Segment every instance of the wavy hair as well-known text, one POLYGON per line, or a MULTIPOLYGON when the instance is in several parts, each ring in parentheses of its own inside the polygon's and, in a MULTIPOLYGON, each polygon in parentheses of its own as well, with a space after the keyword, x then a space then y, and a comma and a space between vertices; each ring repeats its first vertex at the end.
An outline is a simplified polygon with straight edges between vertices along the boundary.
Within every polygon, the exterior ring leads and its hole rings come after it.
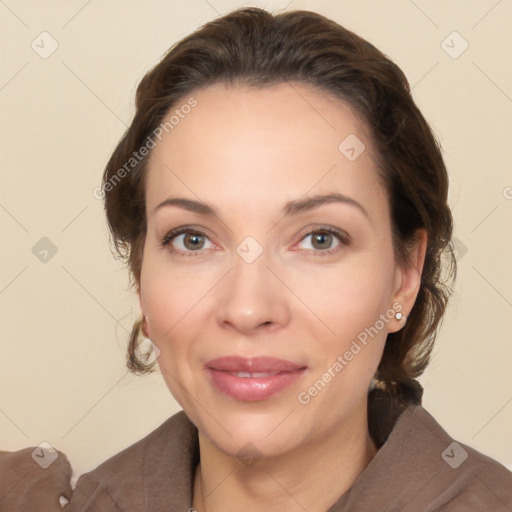
MULTIPOLYGON (((399 332, 389 333, 371 393, 384 393, 400 404, 421 403, 423 389, 415 379, 427 368, 435 339, 452 290, 448 280, 456 278, 456 262, 451 240, 453 219, 447 202, 448 178, 439 143, 413 100, 409 83, 401 69, 373 45, 334 21, 314 12, 297 10, 274 14, 258 8, 241 8, 207 23, 172 46, 162 58, 141 80, 136 91, 136 111, 133 121, 117 145, 106 166, 103 178, 105 212, 116 253, 128 263, 133 286, 139 290, 142 255, 146 232, 144 177, 147 169, 148 155, 112 187, 112 181, 135 152, 146 143, 171 109, 195 90, 218 82, 263 87, 287 81, 304 83, 348 103, 370 132, 377 172, 387 192, 390 208, 394 253, 398 265, 406 265, 418 228, 425 228, 428 236, 425 260, 417 299, 404 327, 399 332)), ((138 320, 133 327, 128 346, 127 366, 132 372, 140 374, 152 371, 154 364, 137 352, 143 320, 138 320)))

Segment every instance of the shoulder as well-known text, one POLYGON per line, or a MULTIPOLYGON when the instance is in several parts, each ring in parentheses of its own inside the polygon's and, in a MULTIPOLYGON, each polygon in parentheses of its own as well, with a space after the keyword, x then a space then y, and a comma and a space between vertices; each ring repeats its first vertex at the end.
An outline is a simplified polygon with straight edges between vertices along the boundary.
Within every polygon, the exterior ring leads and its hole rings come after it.
MULTIPOLYGON (((390 433, 385 428, 386 439, 366 468, 358 477, 349 491, 341 497, 333 512, 366 512, 370 510, 413 512, 479 512, 483 511, 512 512, 512 473, 504 466, 495 460, 463 443, 457 442, 436 420, 422 405, 409 405, 395 418, 390 433)), ((381 416, 386 423, 386 414, 373 418, 375 424, 381 416)))
POLYGON ((507 512, 512 510, 512 473, 501 463, 463 443, 452 440, 441 454, 441 458, 450 467, 449 476, 446 481, 446 491, 450 496, 450 500, 440 509, 444 512, 455 512, 464 507, 467 511, 478 510, 492 510, 498 512, 507 512))
POLYGON ((409 447, 412 455, 417 458, 416 463, 406 456, 406 464, 412 472, 415 466, 420 468, 424 487, 418 496, 424 495, 429 502, 431 509, 447 512, 482 510, 507 511, 512 509, 512 473, 501 463, 465 444, 457 441, 441 426, 432 415, 421 406, 415 406, 407 409, 402 420, 402 429, 409 429, 410 435, 406 442, 411 443, 409 447))
POLYGON ((109 511, 114 504, 120 506, 129 505, 130 509, 143 510, 147 502, 145 496, 150 484, 164 481, 176 467, 192 458, 197 431, 184 412, 181 411, 171 417, 143 438, 111 457, 91 471, 80 476, 74 489, 72 499, 67 508, 68 512, 104 509, 109 511))

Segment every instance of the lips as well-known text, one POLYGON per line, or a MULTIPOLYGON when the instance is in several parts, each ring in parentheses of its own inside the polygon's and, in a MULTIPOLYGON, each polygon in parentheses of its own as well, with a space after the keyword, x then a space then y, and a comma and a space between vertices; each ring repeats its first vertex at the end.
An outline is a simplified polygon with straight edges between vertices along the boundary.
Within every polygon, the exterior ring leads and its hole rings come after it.
POLYGON ((300 378, 306 370, 305 366, 286 360, 268 357, 244 358, 237 356, 229 356, 215 359, 208 362, 205 366, 213 384, 219 391, 238 400, 247 401, 256 401, 266 399, 290 386, 300 378))
POLYGON ((295 371, 305 366, 296 364, 287 360, 267 357, 244 358, 237 356, 220 357, 210 361, 205 365, 209 368, 220 371, 235 372, 245 372, 249 373, 260 372, 270 372, 295 371))

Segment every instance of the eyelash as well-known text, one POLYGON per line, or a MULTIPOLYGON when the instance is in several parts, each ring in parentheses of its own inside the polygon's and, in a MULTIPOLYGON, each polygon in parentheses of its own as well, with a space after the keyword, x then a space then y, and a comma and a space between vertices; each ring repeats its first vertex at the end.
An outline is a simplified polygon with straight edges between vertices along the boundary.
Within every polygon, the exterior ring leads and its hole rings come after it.
MULTIPOLYGON (((340 244, 331 249, 320 251, 311 250, 318 256, 326 256, 338 252, 342 246, 348 246, 352 243, 350 237, 337 229, 329 227, 319 227, 304 234, 300 241, 301 241, 308 236, 319 233, 333 235, 340 240, 340 244)), ((187 227, 182 227, 168 232, 163 238, 160 244, 161 248, 167 248, 173 239, 182 234, 188 234, 199 235, 208 238, 208 235, 203 231, 199 229, 194 229, 187 227)), ((170 246, 170 251, 186 257, 192 257, 201 255, 203 251, 181 251, 170 246)))

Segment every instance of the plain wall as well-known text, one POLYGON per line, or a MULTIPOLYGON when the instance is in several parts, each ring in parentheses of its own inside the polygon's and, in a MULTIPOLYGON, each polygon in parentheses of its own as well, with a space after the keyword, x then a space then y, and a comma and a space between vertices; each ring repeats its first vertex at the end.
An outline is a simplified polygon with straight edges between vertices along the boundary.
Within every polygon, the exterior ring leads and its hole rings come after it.
POLYGON ((214 17, 241 6, 316 10, 369 40, 402 67, 413 88, 413 96, 441 142, 450 175, 450 201, 455 221, 459 269, 456 291, 446 315, 429 368, 420 380, 425 389, 424 406, 455 439, 495 458, 512 470, 512 386, 511 382, 512 274, 512 211, 511 130, 512 96, 510 2, 480 1, 299 1, 238 2, 225 0, 167 1, 12 1, 0 4, 0 34, 3 58, 0 71, 1 159, 0 217, 2 237, 0 284, 1 331, 0 364, 0 449, 15 450, 47 441, 68 455, 77 477, 144 436, 179 409, 159 374, 137 378, 125 369, 125 351, 130 327, 138 315, 138 301, 129 291, 127 270, 111 254, 101 201, 93 197, 106 161, 134 114, 134 89, 143 75, 173 43, 214 17), (48 58, 42 58, 32 47, 51 49, 45 30, 59 45, 48 58), (466 51, 454 59, 465 43, 453 31, 457 31, 469 45, 466 51), (33 253, 50 250, 44 262, 33 253), (52 256, 50 244, 40 239, 47 237, 58 251, 52 256))

